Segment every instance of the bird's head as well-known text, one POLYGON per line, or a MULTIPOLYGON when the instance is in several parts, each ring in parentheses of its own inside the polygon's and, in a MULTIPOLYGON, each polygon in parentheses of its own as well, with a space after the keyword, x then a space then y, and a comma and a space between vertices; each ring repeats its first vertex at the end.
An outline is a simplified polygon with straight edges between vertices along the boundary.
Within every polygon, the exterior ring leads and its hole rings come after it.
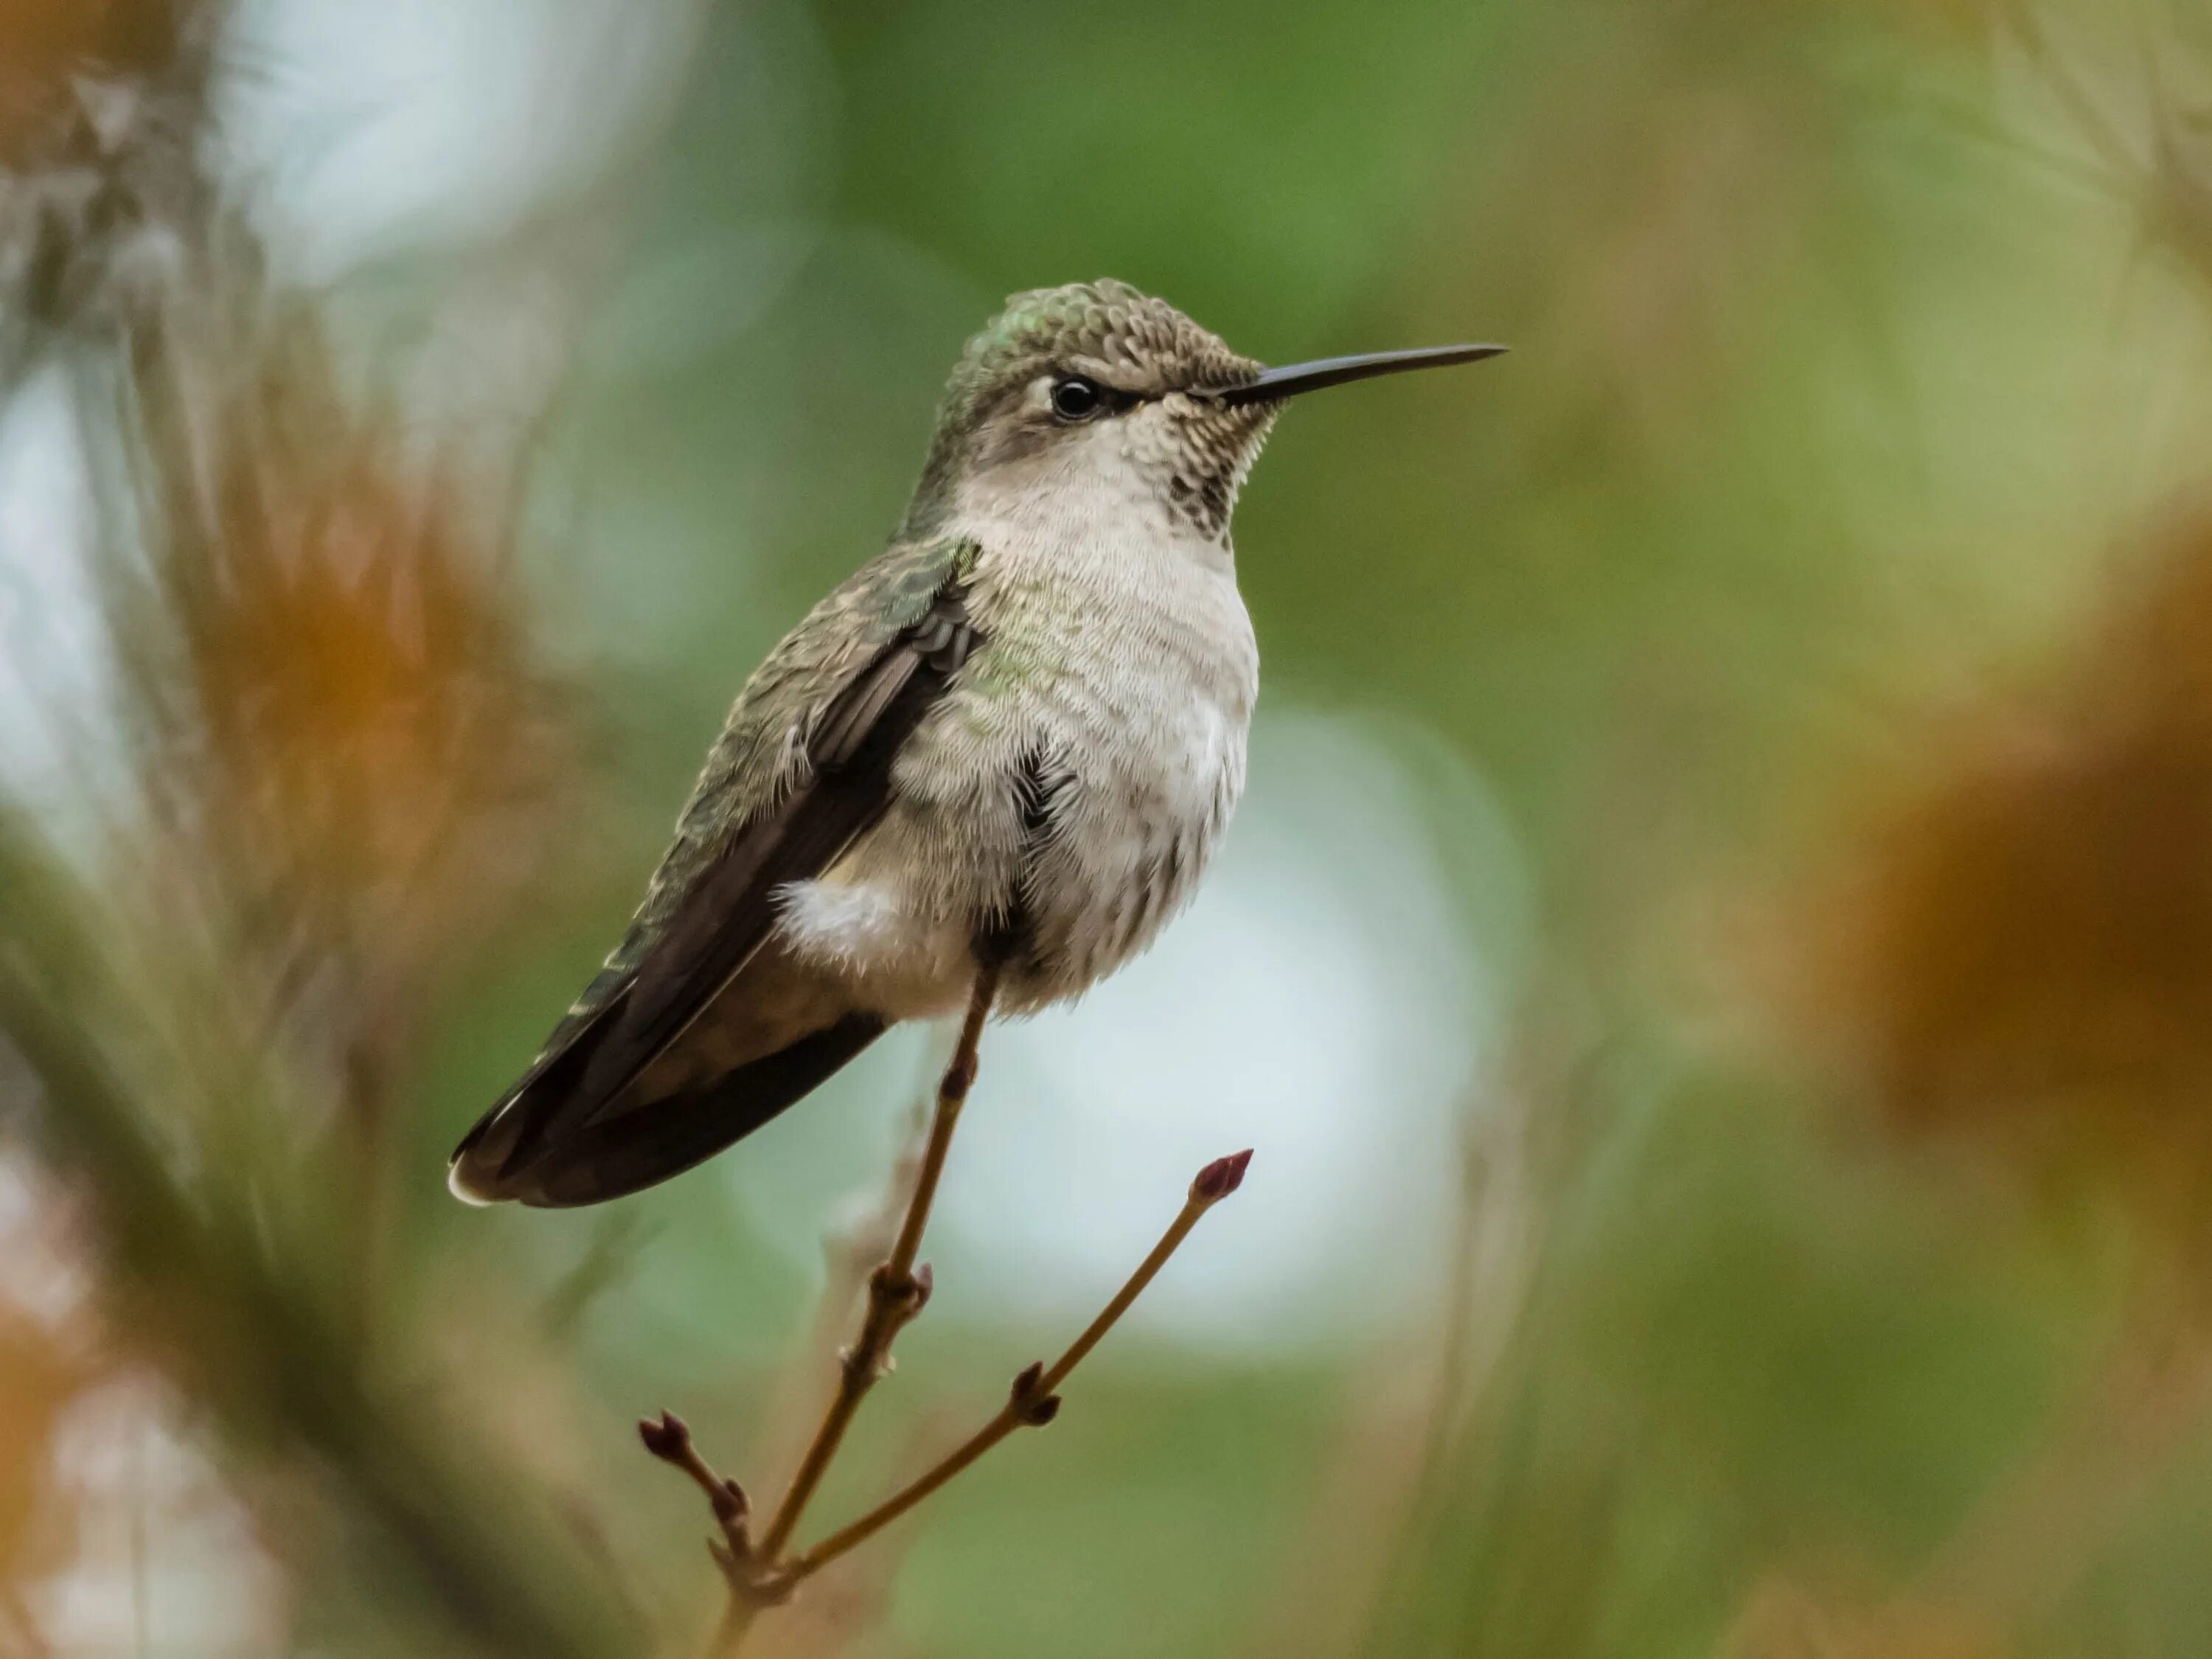
POLYGON ((1504 349, 1492 345, 1455 346, 1318 361, 1272 370, 1237 352, 1172 306, 1116 281, 1103 280, 1021 293, 968 346, 949 383, 931 453, 902 533, 911 538, 934 532, 963 511, 1047 497, 1070 489, 1108 493, 1151 506, 1208 539, 1224 538, 1237 493, 1285 399, 1306 391, 1382 373, 1479 360, 1504 349))

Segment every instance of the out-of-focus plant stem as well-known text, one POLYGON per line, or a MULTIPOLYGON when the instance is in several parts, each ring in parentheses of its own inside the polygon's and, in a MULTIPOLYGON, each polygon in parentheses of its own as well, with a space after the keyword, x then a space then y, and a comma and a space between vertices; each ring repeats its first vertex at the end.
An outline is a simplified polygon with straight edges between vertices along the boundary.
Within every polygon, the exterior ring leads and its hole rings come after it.
POLYGON ((178 1370, 240 1447, 317 1458, 334 1478, 325 1486, 401 1560, 450 1622, 491 1650, 552 1659, 592 1659, 634 1648, 636 1637, 577 1549, 524 1504, 486 1507, 501 1483, 480 1450, 420 1402, 400 1403, 378 1386, 362 1351, 270 1246, 256 1220, 185 1174, 155 1129, 163 1115, 137 1097, 94 1035, 104 1018, 125 1023, 147 1013, 112 973, 97 942, 97 905, 27 824, 0 818, 0 1027, 26 1073, 25 1098, 15 1103, 57 1168, 90 1199, 116 1269, 104 1282, 124 1302, 115 1320, 162 1365, 178 1370))
POLYGON ((2009 1625, 2025 1628, 2047 1618, 2100 1559, 2185 1438, 2200 1427, 2212 1405, 2212 1339, 2185 1279, 2178 1282, 2164 1260, 2138 1271, 2121 1316, 2095 1366, 2006 1477, 1996 1483, 1949 1537, 1922 1577, 1918 1593, 1931 1601, 1976 1608, 2009 1625))

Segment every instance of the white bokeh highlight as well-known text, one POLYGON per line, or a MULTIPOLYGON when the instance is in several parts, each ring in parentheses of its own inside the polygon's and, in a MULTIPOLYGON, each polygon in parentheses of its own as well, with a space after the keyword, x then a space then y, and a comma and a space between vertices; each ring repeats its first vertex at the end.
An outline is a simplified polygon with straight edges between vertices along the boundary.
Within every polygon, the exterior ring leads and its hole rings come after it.
POLYGON ((242 174, 260 179, 286 235, 283 251, 308 281, 327 281, 370 259, 429 245, 482 243, 520 225, 553 200, 588 185, 675 94, 704 9, 694 0, 247 0, 234 26, 235 76, 226 105, 226 124, 242 174))
POLYGON ((67 380, 60 368, 40 370, 0 404, 0 778, 12 797, 46 807, 77 796, 108 759, 91 749, 95 735, 111 741, 114 727, 112 678, 104 621, 88 555, 94 518, 91 490, 67 380))

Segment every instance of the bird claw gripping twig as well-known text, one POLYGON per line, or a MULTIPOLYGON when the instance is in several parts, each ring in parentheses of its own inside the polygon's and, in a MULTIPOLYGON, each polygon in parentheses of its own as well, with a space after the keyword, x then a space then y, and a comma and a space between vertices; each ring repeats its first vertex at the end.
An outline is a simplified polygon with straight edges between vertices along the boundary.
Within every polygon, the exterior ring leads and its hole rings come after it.
POLYGON ((1013 1431, 1051 1423, 1061 1408, 1060 1385, 1141 1294, 1209 1208, 1237 1190, 1252 1155, 1249 1150, 1212 1161, 1194 1177, 1182 1208, 1152 1249, 1089 1326, 1052 1364, 1035 1361, 1014 1377, 1003 1406, 981 1428, 924 1473, 853 1522, 802 1552, 787 1553, 792 1536, 836 1452, 865 1394, 890 1370, 890 1348, 900 1331, 923 1310, 933 1287, 930 1267, 915 1260, 958 1115, 975 1079, 981 1034, 996 992, 996 972, 987 968, 979 977, 955 1052, 940 1083, 926 1149, 905 1216, 888 1256, 867 1276, 867 1306, 855 1341, 841 1352, 837 1389, 782 1498, 757 1540, 751 1535, 750 1501, 738 1482, 719 1475, 697 1451, 687 1425, 670 1413, 638 1425, 647 1451, 684 1472, 705 1492, 720 1533, 708 1546, 728 1587, 729 1601, 714 1646, 720 1654, 734 1653, 758 1613, 787 1601, 805 1579, 866 1541, 946 1484, 1013 1431))

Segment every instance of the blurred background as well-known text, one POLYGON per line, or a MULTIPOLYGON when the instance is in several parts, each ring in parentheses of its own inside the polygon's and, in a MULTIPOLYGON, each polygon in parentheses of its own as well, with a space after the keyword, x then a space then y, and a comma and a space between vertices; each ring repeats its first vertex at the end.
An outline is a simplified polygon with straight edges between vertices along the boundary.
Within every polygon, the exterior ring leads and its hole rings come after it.
POLYGON ((994 1410, 1013 1371, 1065 1343, 1146 1249, 1205 1159, 1251 1144, 1254 1173, 1069 1389, 1067 1407, 763 1622, 751 1650, 815 1656, 1497 1656, 1498 1659, 2150 1659, 2212 1649, 2212 15, 2200 0, 1376 0, 1337 5, 649 0, 0 0, 0 1653, 64 1656, 692 1654, 719 1605, 697 1495, 639 1450, 634 1420, 674 1407, 720 1467, 772 1490, 820 1402, 942 1035, 903 1031, 728 1158, 605 1211, 470 1212, 446 1195, 445 1152, 519 1069, 617 933, 744 673, 897 520, 950 363, 1009 290, 1110 274, 1162 295, 1267 361, 1473 337, 1510 341, 1503 363, 1301 403, 1281 424, 1239 514, 1242 580, 1267 660, 1249 796, 1198 904, 1152 953, 1072 1010, 992 1032, 928 1247, 939 1288, 815 1511, 836 1525, 994 1410))

